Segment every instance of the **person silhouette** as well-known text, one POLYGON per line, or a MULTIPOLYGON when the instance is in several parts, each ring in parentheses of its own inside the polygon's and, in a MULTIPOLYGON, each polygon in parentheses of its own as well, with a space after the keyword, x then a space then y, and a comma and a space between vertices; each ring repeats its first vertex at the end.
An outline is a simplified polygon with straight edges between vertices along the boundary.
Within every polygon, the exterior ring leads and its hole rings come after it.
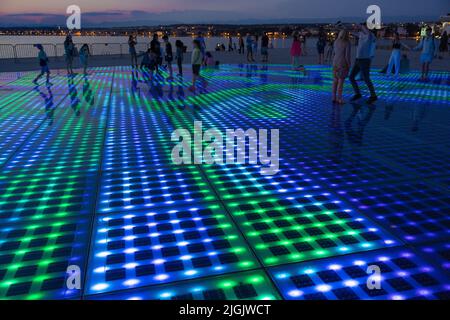
POLYGON ((38 81, 45 73, 46 75, 46 82, 47 86, 51 86, 52 84, 50 81, 50 70, 48 64, 49 60, 45 51, 42 45, 40 44, 35 45, 35 46, 39 51, 38 55, 39 63, 41 70, 40 74, 33 80, 34 85, 38 85, 38 81))

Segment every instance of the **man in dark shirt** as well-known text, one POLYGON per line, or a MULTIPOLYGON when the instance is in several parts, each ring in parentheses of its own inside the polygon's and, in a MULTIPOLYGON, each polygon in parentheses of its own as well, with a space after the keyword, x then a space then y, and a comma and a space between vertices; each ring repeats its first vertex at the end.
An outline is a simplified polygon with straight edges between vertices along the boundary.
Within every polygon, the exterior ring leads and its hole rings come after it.
POLYGON ((153 40, 151 41, 150 46, 151 52, 155 61, 156 72, 159 72, 159 68, 158 68, 162 63, 161 50, 161 46, 159 41, 158 40, 158 35, 155 33, 153 36, 153 40))
POLYGON ((268 52, 269 42, 269 38, 266 32, 264 32, 261 41, 261 48, 262 62, 268 62, 268 52))
POLYGON ((173 53, 172 46, 167 35, 164 35, 163 39, 165 44, 165 60, 167 64, 167 69, 169 73, 168 81, 173 79, 173 71, 172 67, 173 57, 173 53))

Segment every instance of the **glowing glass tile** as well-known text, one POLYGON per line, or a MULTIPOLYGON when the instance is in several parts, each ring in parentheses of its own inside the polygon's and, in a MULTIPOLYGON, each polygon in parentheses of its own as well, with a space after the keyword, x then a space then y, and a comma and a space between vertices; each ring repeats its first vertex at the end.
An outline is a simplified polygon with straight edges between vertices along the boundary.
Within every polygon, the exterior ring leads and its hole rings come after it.
POLYGON ((41 117, 40 124, 33 133, 20 147, 4 167, 3 172, 7 174, 10 173, 16 176, 40 173, 53 174, 72 171, 85 171, 97 172, 102 151, 103 136, 106 117, 106 109, 102 97, 107 91, 109 78, 100 77, 88 85, 97 91, 96 101, 89 98, 89 93, 78 93, 77 86, 86 85, 85 80, 66 80, 69 84, 69 92, 61 104, 54 104, 51 108, 55 109, 51 114, 41 117))
POLYGON ((104 172, 102 179, 102 187, 100 193, 99 204, 100 212, 108 212, 119 211, 149 207, 154 207, 158 205, 169 205, 167 206, 196 203, 198 201, 211 201, 216 199, 215 195, 211 191, 204 178, 195 166, 184 166, 182 167, 159 167, 128 171, 120 171, 104 172))
POLYGON ((447 160, 450 155, 449 149, 445 146, 434 145, 426 147, 420 146, 415 148, 409 147, 404 147, 393 149, 386 149, 379 152, 381 157, 393 161, 396 165, 404 170, 409 170, 410 173, 419 176, 425 176, 429 177, 447 175, 450 170, 450 164, 447 160))
POLYGON ((450 299, 450 278, 435 267, 426 262, 418 255, 409 249, 403 248, 390 248, 355 254, 337 258, 337 257, 291 265, 276 267, 269 269, 273 279, 281 291, 284 299, 293 300, 367 300, 380 299, 385 300, 428 299, 450 299), (374 274, 366 272, 369 266, 378 266, 381 273, 378 278, 370 278, 374 274), (380 279, 380 288, 369 289, 368 281, 372 284, 373 279, 380 279))
POLYGON ((95 176, 89 175, 66 174, 66 175, 49 176, 41 175, 16 177, 0 176, 0 221, 10 223, 14 222, 19 223, 25 222, 32 223, 40 220, 52 218, 66 218, 84 215, 92 213, 94 201, 95 183, 95 176))
POLYGON ((450 231, 448 228, 450 218, 447 212, 450 212, 450 197, 446 190, 435 188, 424 183, 414 182, 409 183, 397 184, 378 186, 357 188, 347 191, 338 191, 340 195, 349 199, 352 204, 361 214, 369 216, 385 227, 397 236, 401 238, 408 243, 422 243, 427 241, 431 241, 449 239, 450 235, 450 231))
POLYGON ((126 292, 87 296, 88 299, 127 300, 275 300, 279 299, 279 295, 264 272, 260 271, 251 271, 222 276, 205 278, 166 285, 161 285, 131 290, 127 290, 126 292))
POLYGON ((433 244, 423 245, 417 249, 420 254, 424 256, 427 261, 441 268, 447 275, 450 271, 450 243, 431 243, 433 244))
POLYGON ((165 209, 151 209, 144 211, 129 211, 125 213, 103 214, 97 218, 96 231, 94 239, 92 256, 89 266, 94 272, 88 276, 88 282, 87 293, 91 294, 164 283, 216 274, 221 274, 241 270, 256 268, 258 264, 247 247, 233 223, 218 204, 184 207, 172 207, 165 209))
MULTIPOLYGON (((81 290, 68 289, 66 283, 68 265, 78 265, 83 270, 85 264, 86 256, 88 231, 90 219, 79 217, 75 219, 69 218, 23 224, 19 222, 2 224, 0 228, 0 299, 51 299, 74 298, 81 296, 81 290)), ((83 271, 81 281, 84 277, 83 271)))
POLYGON ((317 194, 313 195, 298 196, 279 198, 270 197, 263 199, 240 200, 227 203, 227 207, 234 217, 263 263, 268 266, 291 262, 310 260, 360 251, 364 251, 393 245, 397 242, 369 220, 365 218, 340 201, 335 199, 329 194, 317 194))

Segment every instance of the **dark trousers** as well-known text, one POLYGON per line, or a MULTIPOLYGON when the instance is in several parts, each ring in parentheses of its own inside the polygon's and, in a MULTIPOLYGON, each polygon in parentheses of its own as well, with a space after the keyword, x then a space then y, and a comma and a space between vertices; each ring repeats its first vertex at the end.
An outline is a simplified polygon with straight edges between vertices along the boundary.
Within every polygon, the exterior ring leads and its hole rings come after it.
POLYGON ((183 59, 179 58, 177 58, 177 63, 179 71, 179 74, 182 75, 183 75, 182 67, 183 59))
POLYGON ((370 73, 371 59, 356 59, 355 63, 350 73, 349 78, 354 90, 355 94, 360 94, 360 90, 357 82, 355 78, 361 71, 361 75, 368 88, 370 92, 371 96, 376 96, 375 90, 372 82, 370 78, 370 73))

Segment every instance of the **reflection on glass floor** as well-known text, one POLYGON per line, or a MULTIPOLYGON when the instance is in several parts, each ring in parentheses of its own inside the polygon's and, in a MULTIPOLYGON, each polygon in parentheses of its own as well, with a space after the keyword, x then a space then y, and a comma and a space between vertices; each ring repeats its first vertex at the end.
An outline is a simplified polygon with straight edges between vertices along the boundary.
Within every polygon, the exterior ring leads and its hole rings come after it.
MULTIPOLYGON (((69 78, 56 71, 50 87, 31 85, 35 72, 0 74, 0 299, 277 299, 449 299, 450 180, 450 73, 434 73, 429 82, 419 82, 419 73, 410 73, 397 81, 374 72, 373 78, 380 100, 372 107, 359 102, 335 107, 330 103, 331 71, 329 67, 311 66, 306 76, 292 71, 285 65, 255 66, 226 65, 203 72, 210 84, 195 94, 188 91, 190 75, 170 81, 165 80, 165 73, 151 81, 127 67, 92 68, 90 76, 69 78), (280 172, 272 176, 261 175, 259 165, 173 165, 170 156, 172 148, 171 132, 182 127, 192 131, 194 121, 202 121, 204 129, 280 129, 280 172), (383 288, 374 291, 366 289, 367 265, 380 265, 383 288), (68 265, 78 265, 82 273, 82 290, 67 289, 68 265)), ((348 85, 345 91, 347 98, 352 94, 348 85)))

